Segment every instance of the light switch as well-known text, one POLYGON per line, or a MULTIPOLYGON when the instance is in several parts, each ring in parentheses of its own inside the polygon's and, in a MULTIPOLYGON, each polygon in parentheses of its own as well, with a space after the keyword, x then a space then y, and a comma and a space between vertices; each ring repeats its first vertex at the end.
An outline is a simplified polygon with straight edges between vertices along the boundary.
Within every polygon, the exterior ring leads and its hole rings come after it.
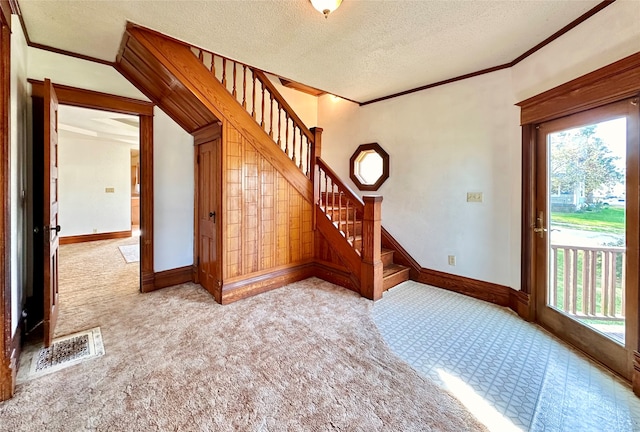
POLYGON ((483 202, 483 193, 481 192, 467 192, 467 202, 476 202, 480 203, 483 202))
POLYGON ((115 188, 111 187, 107 187, 106 189, 105 187, 105 193, 113 193, 115 192, 115 188))

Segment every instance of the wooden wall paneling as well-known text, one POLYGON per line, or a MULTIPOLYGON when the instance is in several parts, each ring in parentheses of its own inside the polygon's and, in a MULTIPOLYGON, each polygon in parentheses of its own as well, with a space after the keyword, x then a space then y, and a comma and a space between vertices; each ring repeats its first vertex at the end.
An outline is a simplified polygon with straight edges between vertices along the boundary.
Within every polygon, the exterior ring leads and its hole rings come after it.
POLYGON ((261 258, 262 256, 261 268, 271 268, 276 266, 277 249, 276 236, 277 232, 276 219, 276 182, 277 172, 263 157, 261 160, 261 176, 262 216, 260 220, 261 226, 261 233, 262 247, 261 258))
POLYGON ((153 211, 154 193, 153 170, 153 116, 140 115, 140 156, 141 160, 140 169, 141 182, 140 215, 140 226, 141 234, 140 239, 141 259, 140 263, 141 281, 141 292, 148 292, 155 289, 154 278, 154 256, 153 227, 154 218, 153 211))
POLYGON ((258 245, 260 236, 259 230, 260 212, 260 202, 258 190, 258 154, 251 145, 247 145, 246 141, 243 136, 242 140, 243 144, 242 177, 242 193, 243 197, 242 204, 243 205, 242 242, 243 259, 242 274, 250 274, 262 270, 258 265, 259 257, 260 253, 258 245))
POLYGON ((289 189, 288 184, 284 178, 278 173, 277 177, 276 196, 276 208, 277 230, 276 238, 277 248, 277 265, 283 265, 289 262, 290 258, 289 243, 290 245, 289 234, 289 217, 288 213, 289 199, 289 189))
POLYGON ((242 194, 242 141, 239 133, 231 124, 226 124, 227 137, 223 140, 226 141, 226 152, 223 158, 226 162, 225 170, 223 173, 224 178, 223 182, 226 195, 226 208, 224 213, 226 216, 226 221, 224 225, 227 231, 225 239, 225 250, 224 275, 223 282, 228 279, 238 276, 242 274, 242 227, 243 217, 242 194))
POLYGON ((1 261, 0 266, 0 401, 8 399, 13 396, 15 388, 15 377, 17 366, 17 360, 12 354, 11 290, 10 257, 11 232, 10 221, 10 124, 9 120, 10 110, 10 15, 7 20, 4 16, 0 22, 0 160, 0 180, 3 184, 0 188, 0 256, 1 261))

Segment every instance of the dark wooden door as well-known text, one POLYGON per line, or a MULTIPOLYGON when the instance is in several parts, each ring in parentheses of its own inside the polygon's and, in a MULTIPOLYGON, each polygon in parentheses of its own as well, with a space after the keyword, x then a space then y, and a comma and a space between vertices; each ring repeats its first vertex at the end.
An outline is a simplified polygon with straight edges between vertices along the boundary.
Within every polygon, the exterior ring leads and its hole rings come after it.
POLYGON ((46 79, 44 86, 44 191, 43 231, 44 253, 44 343, 46 347, 50 346, 52 341, 59 310, 58 305, 59 296, 58 289, 58 259, 59 241, 58 234, 60 230, 58 223, 58 100, 50 80, 46 79))
POLYGON ((220 174, 219 163, 219 153, 221 142, 220 138, 197 145, 198 173, 197 185, 198 191, 198 245, 197 250, 199 259, 198 272, 198 278, 201 285, 217 298, 219 294, 219 262, 217 246, 218 235, 217 228, 220 216, 219 205, 220 184, 218 179, 220 174))

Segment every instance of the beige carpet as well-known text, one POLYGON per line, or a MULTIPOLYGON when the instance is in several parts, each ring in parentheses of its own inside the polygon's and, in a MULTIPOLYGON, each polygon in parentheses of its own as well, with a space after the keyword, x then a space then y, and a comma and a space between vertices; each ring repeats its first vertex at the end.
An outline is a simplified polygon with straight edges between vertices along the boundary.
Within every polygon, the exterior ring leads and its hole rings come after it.
POLYGON ((382 340, 370 316, 371 303, 348 291, 317 279, 309 279, 262 295, 222 307, 201 287, 189 283, 148 294, 132 294, 129 289, 110 299, 105 295, 101 301, 91 301, 83 307, 75 303, 79 317, 65 311, 65 327, 101 325, 106 355, 22 384, 13 399, 0 405, 0 429, 4 431, 68 431, 89 430, 112 431, 429 431, 485 430, 452 397, 422 377, 392 354, 382 340))

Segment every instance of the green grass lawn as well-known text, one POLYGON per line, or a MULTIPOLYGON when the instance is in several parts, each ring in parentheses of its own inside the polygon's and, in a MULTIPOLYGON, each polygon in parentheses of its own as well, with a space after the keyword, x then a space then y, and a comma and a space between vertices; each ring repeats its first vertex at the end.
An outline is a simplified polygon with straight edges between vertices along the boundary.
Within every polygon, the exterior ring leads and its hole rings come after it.
POLYGON ((557 225, 561 225, 577 229, 592 231, 597 231, 613 233, 624 233, 625 229, 625 209, 622 207, 606 207, 597 211, 587 211, 570 213, 552 212, 551 217, 551 223, 557 225))

